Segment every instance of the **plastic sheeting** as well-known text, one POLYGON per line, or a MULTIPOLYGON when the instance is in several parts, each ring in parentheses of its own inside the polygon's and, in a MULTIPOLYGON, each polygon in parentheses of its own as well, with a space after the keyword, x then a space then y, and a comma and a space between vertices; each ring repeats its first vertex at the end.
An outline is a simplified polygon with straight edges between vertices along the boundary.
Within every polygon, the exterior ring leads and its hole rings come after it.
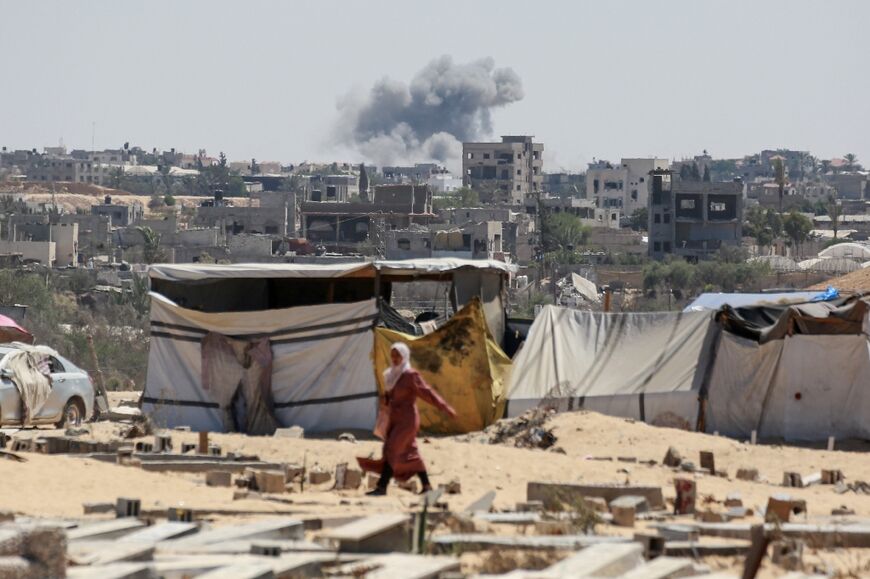
POLYGON ((511 362, 488 333, 480 300, 475 298, 444 325, 432 333, 419 338, 380 328, 376 330, 375 366, 380 388, 383 392, 382 375, 388 364, 390 346, 396 342, 404 342, 410 346, 412 365, 423 377, 458 413, 457 419, 451 419, 425 402, 418 401, 422 428, 427 431, 441 433, 463 433, 482 429, 502 417, 505 403, 505 393, 511 370, 511 362))
POLYGON ((271 343, 273 363, 271 380, 274 415, 282 426, 298 425, 313 433, 342 429, 371 429, 375 422, 377 393, 371 358, 373 343, 373 325, 377 317, 376 300, 345 304, 334 304, 249 312, 206 313, 182 308, 158 294, 151 293, 151 338, 147 379, 143 399, 143 412, 150 414, 157 424, 169 427, 188 425, 194 430, 224 431, 224 410, 202 385, 201 340, 207 333, 213 332, 239 339, 268 337, 271 343))
POLYGON ((0 367, 9 372, 12 381, 18 390, 22 405, 22 423, 25 427, 30 424, 33 417, 37 417, 51 394, 52 386, 47 360, 48 355, 35 347, 22 343, 14 343, 18 349, 5 356, 0 367))
POLYGON ((830 437, 870 439, 870 344, 866 335, 795 335, 763 344, 723 332, 710 380, 709 398, 706 410, 706 431, 746 439, 754 429, 759 438, 780 439, 791 441, 820 441, 830 437))
POLYGON ((509 391, 508 416, 516 416, 532 407, 545 404, 564 410, 584 408, 611 415, 633 418, 651 423, 695 429, 699 407, 698 400, 710 360, 711 345, 717 331, 710 312, 616 314, 576 311, 547 305, 537 317, 522 348, 516 357, 509 391))

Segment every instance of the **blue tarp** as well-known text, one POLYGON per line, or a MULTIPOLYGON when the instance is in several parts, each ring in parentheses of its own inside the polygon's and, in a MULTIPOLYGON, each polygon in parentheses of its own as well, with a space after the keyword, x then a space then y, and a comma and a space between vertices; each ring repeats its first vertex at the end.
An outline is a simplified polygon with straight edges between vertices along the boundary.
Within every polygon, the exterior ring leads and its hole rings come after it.
POLYGON ((692 302, 683 310, 684 312, 704 310, 717 310, 726 304, 734 308, 766 304, 778 305, 792 303, 804 303, 812 301, 827 301, 838 296, 822 298, 829 293, 813 291, 809 292, 756 293, 706 293, 702 294, 692 302))

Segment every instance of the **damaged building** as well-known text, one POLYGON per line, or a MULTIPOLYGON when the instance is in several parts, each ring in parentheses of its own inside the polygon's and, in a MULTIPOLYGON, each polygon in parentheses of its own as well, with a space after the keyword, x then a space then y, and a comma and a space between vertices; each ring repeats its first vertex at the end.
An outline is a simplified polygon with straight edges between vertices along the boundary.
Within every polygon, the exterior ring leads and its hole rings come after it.
POLYGON ((699 182, 674 179, 671 171, 654 171, 651 175, 649 202, 649 256, 655 259, 662 259, 668 254, 678 255, 693 261, 713 257, 723 246, 739 246, 742 238, 743 186, 742 182, 699 182))

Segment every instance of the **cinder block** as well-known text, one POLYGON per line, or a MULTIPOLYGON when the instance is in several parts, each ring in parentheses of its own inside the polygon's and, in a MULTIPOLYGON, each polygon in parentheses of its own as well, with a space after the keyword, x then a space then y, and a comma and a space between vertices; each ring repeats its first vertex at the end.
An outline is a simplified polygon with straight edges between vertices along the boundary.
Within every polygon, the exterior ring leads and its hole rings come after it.
POLYGON ((796 499, 787 495, 776 495, 769 498, 765 518, 769 522, 774 522, 778 521, 784 523, 790 521, 792 515, 799 514, 807 512, 806 501, 802 499, 796 499))
POLYGON ((323 484, 330 481, 332 477, 330 473, 318 468, 316 468, 309 471, 309 484, 316 485, 323 484))
POLYGON ((286 484, 285 473, 281 471, 257 470, 253 470, 257 489, 258 491, 268 493, 282 493, 286 492, 286 484))
POLYGON ((118 498, 116 504, 116 518, 131 517, 138 517, 141 511, 141 500, 137 498, 118 498))

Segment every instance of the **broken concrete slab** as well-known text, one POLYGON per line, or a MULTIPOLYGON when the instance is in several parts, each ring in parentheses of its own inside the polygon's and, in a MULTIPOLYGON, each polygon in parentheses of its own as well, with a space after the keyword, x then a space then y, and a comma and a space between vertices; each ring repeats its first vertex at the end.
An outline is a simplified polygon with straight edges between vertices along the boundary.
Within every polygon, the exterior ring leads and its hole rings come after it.
MULTIPOLYGON (((816 548, 836 548, 841 547, 870 548, 870 521, 823 524, 797 523, 785 523, 778 526, 772 523, 766 523, 764 531, 772 531, 778 529, 782 536, 801 539, 809 546, 816 548)), ((751 539, 750 530, 752 526, 748 523, 692 523, 684 525, 696 530, 702 535, 747 540, 751 539)))
POLYGON ((146 524, 136 518, 124 518, 92 523, 67 531, 67 537, 70 542, 77 541, 117 539, 145 527, 146 524))
POLYGON ((395 513, 368 516, 350 523, 327 531, 321 534, 320 538, 332 545, 336 546, 339 552, 354 553, 368 553, 409 552, 411 547, 411 517, 405 514, 395 513))
POLYGON ((68 568, 66 575, 67 579, 155 579, 156 577, 150 565, 146 563, 115 563, 117 564, 90 566, 72 566, 68 568))
POLYGON ((104 514, 114 512, 116 507, 116 503, 106 502, 90 502, 86 503, 83 503, 83 512, 85 515, 90 514, 104 514))
POLYGON ((537 512, 501 513, 496 513, 478 512, 473 514, 474 519, 489 523, 500 524, 525 525, 534 524, 542 520, 541 514, 537 512))
POLYGON ((245 524, 228 526, 202 531, 196 534, 175 540, 175 545, 203 545, 236 540, 249 539, 279 539, 304 540, 304 526, 302 521, 295 519, 282 518, 275 520, 266 520, 245 524))
POLYGON ((649 506, 645 497, 636 495, 625 495, 612 500, 609 504, 610 509, 612 510, 614 506, 622 508, 627 508, 629 507, 634 509, 636 513, 649 512, 649 506))
POLYGON ((467 506, 462 512, 464 513, 489 512, 492 508, 496 493, 494 490, 490 490, 467 506))
POLYGON ((619 579, 674 579, 694 575, 694 560, 687 558, 679 558, 667 556, 663 556, 647 562, 621 575, 619 579))
POLYGON ((68 556, 79 565, 104 565, 123 562, 139 562, 152 560, 155 550, 155 544, 146 542, 130 542, 124 543, 117 541, 77 541, 70 544, 68 551, 68 556))
POLYGON ((675 557, 695 557, 718 556, 726 557, 735 556, 742 556, 748 554, 751 544, 749 541, 737 540, 709 542, 698 541, 667 541, 665 544, 665 555, 675 557))
POLYGON ((571 556, 547 568, 543 573, 548 574, 554 574, 560 577, 576 577, 580 576, 595 577, 617 577, 643 564, 643 548, 641 544, 632 542, 624 543, 598 544, 590 546, 571 556))
POLYGON ((243 562, 221 567, 196 576, 202 579, 275 579, 276 577, 272 565, 257 561, 259 562, 243 562))
POLYGON ((315 542, 303 540, 282 540, 248 539, 222 542, 204 545, 179 545, 177 541, 168 541, 159 545, 161 554, 235 554, 242 555, 251 553, 254 545, 272 548, 282 553, 317 553, 334 552, 329 549, 315 542))
POLYGON ((431 541, 433 548, 441 552, 451 552, 455 549, 459 549, 463 552, 502 548, 519 549, 517 550, 530 549, 535 550, 539 549, 574 550, 581 549, 599 543, 624 543, 630 540, 626 538, 609 536, 587 535, 518 536, 495 535, 483 533, 470 533, 468 534, 450 534, 433 537, 431 541))
POLYGON ((199 524, 188 522, 163 522, 137 530, 117 539, 118 543, 131 542, 135 542, 156 543, 176 539, 194 534, 199 531, 199 524))
POLYGON ((343 566, 339 571, 343 572, 348 571, 347 575, 355 577, 362 571, 366 579, 436 579, 449 572, 456 572, 460 570, 460 561, 454 557, 440 556, 426 556, 406 554, 389 554, 366 558, 356 563, 343 566))
POLYGON ((661 487, 655 486, 631 485, 579 484, 567 484, 536 482, 528 482, 527 487, 527 500, 539 500, 545 503, 555 497, 561 500, 578 501, 585 497, 596 497, 601 498, 609 502, 621 496, 632 495, 644 496, 651 509, 659 509, 665 506, 661 487))
MULTIPOLYGON (((199 473, 213 471, 222 471, 234 473, 240 473, 249 468, 272 470, 282 470, 284 465, 277 463, 217 460, 197 460, 185 455, 178 455, 193 460, 158 460, 144 461, 138 466, 143 470, 151 472, 180 472, 199 473)), ((173 455, 157 455, 167 457, 173 455)))

